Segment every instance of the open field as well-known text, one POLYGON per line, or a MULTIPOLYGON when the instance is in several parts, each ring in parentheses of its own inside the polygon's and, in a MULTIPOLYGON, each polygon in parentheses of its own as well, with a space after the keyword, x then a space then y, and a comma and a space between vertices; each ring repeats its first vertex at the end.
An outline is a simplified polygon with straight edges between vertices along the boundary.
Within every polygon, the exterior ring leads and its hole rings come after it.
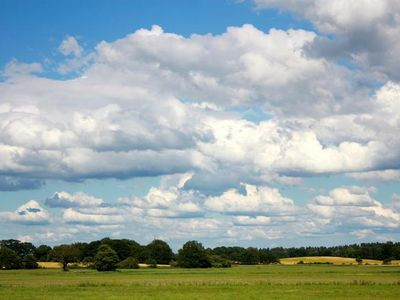
MULTIPOLYGON (((61 268, 62 264, 57 262, 38 262, 38 264, 40 268, 53 269, 57 269, 61 268)), ((72 263, 74 264, 69 264, 69 266, 86 267, 86 265, 82 263, 72 263)), ((169 268, 170 266, 171 265, 166 265, 158 264, 157 267, 160 268, 169 268)), ((140 268, 145 268, 149 266, 146 264, 141 263, 139 264, 140 268)))
MULTIPOLYGON (((286 265, 291 265, 296 264, 302 261, 305 263, 329 263, 341 265, 343 264, 350 265, 356 265, 358 264, 356 260, 357 259, 351 258, 342 257, 320 256, 310 256, 308 257, 302 257, 286 258, 280 259, 280 263, 286 265)), ((378 260, 367 259, 363 259, 362 264, 371 265, 382 265, 382 261, 378 260)), ((392 264, 398 264, 399 261, 392 261, 392 264)))
POLYGON ((93 270, 77 269, 66 272, 56 269, 20 270, 0 271, 0 299, 137 299, 266 299, 333 299, 347 298, 370 299, 400 299, 400 266, 346 266, 324 265, 275 265, 259 266, 236 266, 230 269, 176 269, 172 268, 154 269, 143 269, 101 273, 93 270))

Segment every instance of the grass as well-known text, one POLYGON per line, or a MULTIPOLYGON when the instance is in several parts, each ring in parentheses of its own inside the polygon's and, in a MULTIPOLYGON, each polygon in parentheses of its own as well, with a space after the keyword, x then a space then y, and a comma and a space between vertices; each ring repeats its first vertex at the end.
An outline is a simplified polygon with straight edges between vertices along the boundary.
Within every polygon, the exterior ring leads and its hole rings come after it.
POLYGON ((346 266, 324 265, 279 265, 259 266, 236 266, 230 269, 177 269, 173 268, 153 269, 143 269, 101 273, 96 271, 84 269, 77 269, 66 272, 56 269, 20 270, 0 271, 0 299, 154 299, 273 299, 338 299, 342 298, 375 299, 400 299, 400 266, 346 266))

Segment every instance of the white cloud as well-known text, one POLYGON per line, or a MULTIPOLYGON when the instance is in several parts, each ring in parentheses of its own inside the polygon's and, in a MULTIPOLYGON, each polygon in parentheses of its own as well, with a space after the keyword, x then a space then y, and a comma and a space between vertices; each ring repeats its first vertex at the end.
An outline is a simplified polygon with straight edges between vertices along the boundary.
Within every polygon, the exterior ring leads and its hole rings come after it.
POLYGON ((312 202, 308 204, 308 208, 313 212, 316 218, 321 218, 328 222, 327 224, 340 228, 349 228, 370 229, 375 228, 388 230, 398 228, 400 223, 400 214, 392 209, 385 206, 380 202, 371 197, 370 193, 372 189, 363 187, 344 187, 331 190, 328 196, 317 196, 312 202))
POLYGON ((275 216, 286 215, 293 215, 296 211, 296 207, 291 199, 284 197, 280 194, 279 190, 265 186, 257 187, 253 185, 245 184, 246 193, 242 194, 237 190, 233 189, 226 191, 222 195, 214 197, 209 197, 205 202, 206 208, 212 211, 228 214, 241 215, 275 216))
POLYGON ((50 216, 47 211, 42 208, 37 201, 33 200, 29 200, 29 201, 19 207, 13 212, 0 212, 0 219, 4 222, 13 222, 22 224, 27 225, 47 225, 50 221, 50 216))
POLYGON ((308 58, 303 52, 303 47, 315 38, 315 34, 299 30, 262 32, 250 25, 229 28, 222 36, 194 35, 188 38, 164 32, 158 27, 148 30, 143 29, 113 43, 102 43, 97 46, 95 59, 80 78, 63 81, 35 77, 0 83, 0 97, 5 100, 0 108, 2 115, 0 123, 0 152, 3 158, 0 168, 6 175, 24 176, 36 181, 50 178, 79 180, 90 178, 153 176, 187 172, 193 172, 192 185, 199 187, 209 174, 215 175, 215 181, 237 184, 242 181, 260 184, 273 180, 278 182, 299 183, 298 177, 304 174, 316 174, 371 171, 384 168, 398 160, 397 145, 391 142, 396 131, 398 86, 394 83, 385 85, 374 98, 367 97, 363 88, 347 86, 347 76, 355 75, 343 67, 335 66, 323 60, 308 58), (231 105, 257 103, 275 115, 273 119, 258 124, 240 119, 240 115, 224 111, 231 105), (195 105, 204 101, 220 108, 210 110, 209 106, 195 105), (315 115, 326 115, 320 122, 315 115), (382 132, 384 125, 385 135, 376 135, 382 132), (219 83, 210 86, 210 81, 219 83))
POLYGON ((79 44, 76 38, 72 36, 67 36, 61 43, 58 49, 62 54, 67 56, 68 55, 81 56, 83 50, 81 46, 79 44))
POLYGON ((47 198, 45 202, 46 205, 52 207, 61 207, 65 208, 78 207, 94 207, 99 206, 103 204, 103 200, 84 193, 82 192, 78 192, 74 194, 70 194, 66 192, 62 191, 61 192, 57 192, 52 196, 47 198))
POLYGON ((373 171, 357 173, 351 173, 347 174, 347 176, 358 180, 381 181, 400 181, 400 170, 399 170, 387 169, 389 170, 377 171, 373 171))
POLYGON ((303 0, 299 1, 287 0, 282 1, 272 0, 254 0, 259 9, 275 7, 290 11, 312 22, 320 32, 333 34, 333 38, 327 39, 322 37, 315 39, 315 43, 312 47, 313 51, 324 57, 346 57, 362 67, 365 71, 382 73, 391 79, 400 80, 398 71, 400 62, 393 54, 399 52, 400 44, 398 37, 400 33, 400 21, 398 17, 400 10, 399 1, 385 0, 376 1, 370 0, 349 1, 345 0, 303 0))
POLYGON ((75 224, 97 225, 98 224, 120 224, 124 222, 124 218, 122 215, 112 214, 108 214, 92 212, 81 212, 71 208, 69 208, 63 211, 63 219, 66 223, 75 224))
POLYGON ((44 70, 43 69, 42 65, 39 63, 26 63, 20 62, 14 59, 13 59, 6 65, 2 73, 5 77, 10 77, 12 81, 13 77, 24 76, 31 75, 29 74, 36 73, 40 73, 44 70))
POLYGON ((198 192, 193 190, 183 190, 185 182, 191 178, 191 174, 182 174, 179 176, 173 176, 165 179, 159 188, 152 187, 145 197, 137 197, 137 196, 121 198, 117 201, 121 205, 128 206, 135 215, 137 213, 145 216, 163 218, 185 218, 202 217, 204 214, 203 203, 205 196, 198 192), (176 181, 176 185, 169 186, 165 186, 165 182, 176 181))

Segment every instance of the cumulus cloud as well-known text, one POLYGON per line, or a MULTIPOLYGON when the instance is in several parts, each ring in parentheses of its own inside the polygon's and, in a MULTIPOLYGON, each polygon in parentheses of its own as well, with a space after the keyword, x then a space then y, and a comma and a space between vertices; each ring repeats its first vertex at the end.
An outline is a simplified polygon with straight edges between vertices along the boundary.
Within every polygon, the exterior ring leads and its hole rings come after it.
POLYGON ((299 30, 262 32, 250 25, 229 28, 223 35, 194 35, 188 38, 164 32, 158 26, 148 30, 142 29, 112 43, 101 42, 96 49, 95 59, 82 76, 71 80, 63 81, 32 77, 28 81, 21 78, 12 84, 7 81, 0 84, 0 94, 2 99, 0 129, 0 152, 3 158, 0 168, 6 175, 23 176, 38 180, 52 178, 72 180, 91 178, 127 178, 141 176, 154 176, 188 172, 194 173, 190 184, 194 188, 213 184, 206 182, 210 174, 225 188, 243 181, 261 184, 272 180, 288 184, 298 183, 301 174, 311 174, 370 171, 384 168, 398 160, 397 145, 390 141, 397 125, 395 112, 398 90, 396 84, 387 84, 372 98, 361 87, 348 86, 347 75, 354 77, 351 71, 323 60, 306 57, 302 49, 315 38, 315 34, 299 30), (252 103, 276 115, 270 120, 258 124, 243 119, 237 114, 226 112, 233 105, 245 105, 252 103), (219 106, 217 110, 200 104, 206 102, 219 106), (387 127, 387 135, 377 136, 383 126, 387 127), (319 120, 312 116, 325 116, 319 120), (218 84, 208 85, 215 80, 218 84))
POLYGON ((79 44, 76 38, 72 36, 67 36, 61 43, 58 49, 63 55, 72 55, 77 56, 79 57, 82 53, 83 50, 79 44))
POLYGON ((398 228, 400 223, 400 214, 392 209, 383 205, 382 203, 374 199, 371 195, 371 189, 363 187, 345 187, 333 189, 327 196, 319 195, 307 207, 313 212, 317 218, 321 218, 328 222, 327 224, 340 228, 356 228, 371 229, 375 228, 380 229, 391 229, 398 228))
POLYGON ((29 75, 33 73, 40 73, 44 70, 43 69, 42 65, 39 63, 26 63, 20 62, 14 59, 13 59, 6 65, 4 69, 1 73, 3 76, 11 78, 12 81, 14 79, 10 77, 16 77, 25 76, 29 75))
MULTIPOLYGON (((245 184, 245 194, 241 194, 238 190, 233 189, 225 192, 221 196, 211 197, 206 200, 205 205, 209 210, 226 214, 241 215, 275 216, 276 215, 291 215, 296 212, 296 207, 291 199, 285 197, 280 194, 279 190, 265 186, 257 187, 253 185, 245 184)), ((267 219, 261 219, 265 221, 267 219)))
MULTIPOLYGON (((163 218, 185 218, 202 217, 204 214, 203 203, 205 196, 200 193, 200 192, 192 190, 184 190, 182 189, 186 181, 191 178, 191 174, 180 175, 180 179, 175 178, 177 185, 165 187, 165 181, 159 188, 153 187, 150 189, 146 196, 142 197, 132 196, 134 197, 124 197, 119 199, 118 204, 129 207, 133 213, 138 213, 145 216, 163 218)), ((166 180, 171 182, 171 177, 166 180)))
POLYGON ((400 44, 398 37, 400 33, 400 22, 398 16, 400 12, 400 5, 397 1, 387 0, 376 1, 370 0, 349 1, 345 0, 307 0, 297 1, 287 0, 283 1, 269 0, 254 0, 258 8, 262 9, 269 8, 278 8, 289 11, 312 22, 320 32, 333 34, 334 38, 318 37, 311 50, 324 57, 346 57, 369 71, 382 73, 391 79, 400 80, 399 73, 400 60, 392 55, 400 50, 400 44))
POLYGON ((99 206, 103 204, 103 200, 92 196, 82 192, 78 192, 74 194, 70 194, 66 192, 62 191, 61 192, 57 192, 52 196, 46 199, 45 204, 50 207, 61 207, 65 208, 80 207, 94 207, 99 206))
MULTIPOLYGON (((138 237, 148 236, 153 231, 162 236, 172 236, 165 229, 176 228, 175 237, 204 236, 224 237, 228 239, 278 239, 283 236, 311 236, 337 230, 350 230, 354 236, 364 237, 369 233, 397 229, 400 221, 395 196, 392 209, 375 199, 380 197, 371 189, 360 187, 341 187, 314 197, 307 207, 299 208, 296 198, 288 199, 276 186, 300 186, 304 177, 341 174, 360 180, 398 180, 400 161, 400 86, 396 80, 397 62, 387 63, 388 51, 397 50, 397 19, 390 20, 397 8, 386 0, 377 3, 365 0, 355 3, 348 1, 259 1, 258 7, 279 7, 290 10, 312 21, 319 31, 269 29, 266 33, 250 25, 230 27, 220 35, 192 35, 188 37, 166 32, 159 26, 139 30, 116 41, 99 43, 91 53, 85 52, 74 37, 67 37, 58 48, 67 60, 58 67, 61 73, 79 71, 69 81, 34 76, 43 69, 39 63, 27 64, 12 60, 2 73, 6 78, 0 85, 0 190, 39 188, 48 180, 83 181, 87 179, 126 178, 162 175, 161 185, 152 188, 143 196, 122 197, 113 205, 91 195, 59 191, 45 200, 47 206, 62 209, 60 221, 64 229, 47 234, 50 240, 58 233, 66 238, 84 232, 99 234, 89 227, 123 233, 131 225, 136 227, 138 237), (337 63, 331 58, 345 56, 372 72, 377 71, 394 80, 371 86, 369 77, 359 70, 337 63), (247 110, 262 111, 264 119, 256 121, 246 115, 247 110), (356 36, 370 37, 371 46, 366 39, 355 43, 356 36), (372 48, 378 38, 382 38, 382 48, 372 48), (372 35, 364 33, 365 28, 372 28, 372 35), (325 38, 326 33, 333 38, 329 42, 325 38), (374 60, 374 54, 383 56, 378 60, 374 60)), ((44 223, 48 213, 39 207, 37 212, 21 207, 15 212, 2 212, 5 221, 44 223)))
POLYGON ((37 201, 33 200, 29 200, 29 201, 19 207, 13 212, 0 212, 0 219, 4 222, 13 222, 26 225, 47 225, 50 221, 50 216, 48 212, 41 207, 37 201))

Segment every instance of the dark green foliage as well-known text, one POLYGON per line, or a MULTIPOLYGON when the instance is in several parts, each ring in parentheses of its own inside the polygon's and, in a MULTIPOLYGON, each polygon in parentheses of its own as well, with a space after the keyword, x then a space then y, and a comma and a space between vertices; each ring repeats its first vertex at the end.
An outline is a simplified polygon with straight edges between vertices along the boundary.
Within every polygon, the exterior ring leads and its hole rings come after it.
POLYGON ((99 271, 115 271, 117 267, 117 265, 119 261, 117 253, 109 246, 105 244, 100 246, 98 252, 95 257, 94 260, 95 268, 99 271))
MULTIPOLYGON (((279 263, 280 258, 312 256, 332 256, 345 257, 382 260, 390 258, 393 259, 400 259, 400 243, 387 242, 385 243, 367 243, 328 247, 311 247, 289 248, 278 247, 258 249, 259 257, 259 262, 264 264, 275 263, 279 263)), ((240 247, 218 247, 211 250, 210 254, 218 255, 229 259, 235 263, 245 264, 249 263, 249 254, 247 249, 240 247)))
POLYGON ((32 243, 26 242, 21 242, 18 240, 11 239, 7 240, 4 240, 0 241, 0 247, 5 247, 10 249, 17 253, 17 255, 21 257, 21 258, 25 256, 25 255, 34 254, 35 247, 32 243))
POLYGON ((260 263, 265 264, 272 264, 279 263, 279 260, 277 256, 273 253, 267 249, 259 249, 259 257, 260 263))
POLYGON ((92 257, 92 258, 97 254, 99 246, 101 245, 101 241, 94 241, 87 244, 81 249, 83 258, 88 257, 92 257))
POLYGON ((257 264, 260 262, 258 250, 259 249, 250 247, 244 250, 239 258, 240 263, 246 265, 252 265, 257 264))
POLYGON ((21 259, 15 251, 6 247, 2 247, 0 250, 0 269, 19 269, 22 267, 22 263, 21 259))
MULTIPOLYGON (((154 259, 157 264, 167 264, 174 260, 176 261, 176 265, 181 265, 182 259, 178 262, 178 257, 173 253, 167 243, 160 240, 156 240, 145 246, 143 246, 132 240, 124 239, 114 239, 106 238, 100 241, 95 241, 88 243, 77 243, 69 245, 61 245, 52 250, 49 246, 43 245, 36 247, 30 243, 22 242, 13 239, 3 240, 0 241, 0 248, 3 247, 13 250, 21 260, 28 255, 33 255, 37 261, 55 261, 62 262, 65 270, 67 269, 68 263, 77 262, 84 262, 87 266, 91 266, 91 262, 88 258, 94 258, 102 244, 109 245, 117 254, 120 262, 131 256, 141 262, 145 262, 150 259, 154 259)), ((207 257, 218 256, 235 264, 268 264, 279 263, 280 258, 298 257, 307 256, 333 256, 369 259, 385 260, 385 263, 390 263, 390 260, 396 260, 400 259, 400 242, 387 242, 385 243, 367 243, 330 247, 312 247, 286 248, 280 247, 255 249, 257 248, 229 247, 217 247, 213 249, 203 249, 207 257)), ((208 258, 204 260, 207 264, 208 258)))
POLYGON ((52 248, 46 245, 41 245, 35 249, 33 253, 33 254, 37 260, 38 261, 48 261, 49 259, 49 253, 51 252, 52 248))
POLYGON ((231 266, 232 265, 230 260, 217 255, 211 255, 209 257, 212 267, 217 268, 230 268, 231 266))
POLYGON ((81 256, 81 252, 79 248, 74 245, 61 245, 53 248, 49 255, 51 259, 62 263, 64 272, 68 270, 68 264, 73 262, 77 262, 81 256))
POLYGON ((22 264, 23 268, 28 269, 37 269, 39 267, 37 261, 37 259, 32 255, 26 255, 22 260, 22 264))
POLYGON ((136 242, 132 240, 124 239, 114 239, 106 238, 102 240, 101 239, 101 243, 109 246, 117 253, 119 260, 123 260, 129 257, 131 257, 138 258, 140 255, 141 250, 142 252, 141 245, 136 242))
POLYGON ((138 260, 132 257, 129 257, 124 260, 118 263, 117 266, 118 269, 138 269, 139 267, 139 265, 138 260))
POLYGON ((151 258, 145 261, 145 262, 148 266, 150 268, 157 268, 157 261, 154 259, 151 258))
POLYGON ((81 262, 85 267, 90 268, 94 268, 94 258, 89 256, 87 257, 85 257, 81 262))
POLYGON ((205 250, 201 243, 194 241, 189 241, 183 245, 182 249, 179 250, 177 258, 178 264, 180 267, 189 268, 207 268, 211 267, 211 263, 205 250))
POLYGON ((149 259, 155 260, 157 264, 169 264, 173 257, 173 253, 171 249, 167 243, 163 241, 159 240, 153 240, 151 243, 146 246, 146 251, 149 259))

